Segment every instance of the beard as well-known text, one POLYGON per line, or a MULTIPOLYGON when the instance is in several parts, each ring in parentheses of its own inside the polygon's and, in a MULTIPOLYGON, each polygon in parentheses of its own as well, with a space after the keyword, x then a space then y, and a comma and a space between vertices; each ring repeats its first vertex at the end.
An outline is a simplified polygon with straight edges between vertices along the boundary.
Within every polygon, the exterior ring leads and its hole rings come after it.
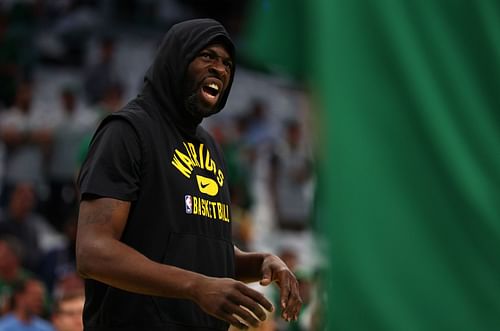
POLYGON ((197 118, 202 118, 210 116, 216 113, 220 110, 218 106, 220 100, 217 100, 217 103, 215 105, 211 105, 207 104, 201 100, 200 92, 202 87, 202 83, 188 78, 184 84, 183 92, 185 103, 184 101, 185 107, 188 113, 197 118))
POLYGON ((196 117, 207 117, 216 113, 219 111, 217 105, 213 106, 209 106, 202 103, 196 90, 189 95, 185 99, 185 106, 187 111, 192 115, 196 117))

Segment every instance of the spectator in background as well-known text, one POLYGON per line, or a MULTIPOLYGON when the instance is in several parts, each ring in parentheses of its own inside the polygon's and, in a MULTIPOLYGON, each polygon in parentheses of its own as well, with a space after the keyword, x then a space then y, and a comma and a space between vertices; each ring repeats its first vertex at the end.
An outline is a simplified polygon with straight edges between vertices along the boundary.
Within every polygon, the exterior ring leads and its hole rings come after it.
POLYGON ((0 319, 0 331, 52 331, 54 330, 50 324, 39 316, 43 315, 44 305, 44 293, 45 291, 42 283, 33 278, 16 283, 13 287, 12 299, 13 301, 13 310, 1 318, 0 319))
POLYGON ((54 287, 52 295, 55 298, 59 298, 71 293, 84 293, 84 280, 79 276, 75 270, 73 270, 68 272, 63 275, 59 275, 59 277, 54 287))
POLYGON ((12 286, 17 282, 28 279, 32 274, 22 267, 22 257, 24 248, 19 240, 12 236, 4 235, 0 237, 0 316, 1 316, 11 309, 9 300, 12 293, 12 286))
POLYGON ((234 133, 232 137, 228 137, 221 143, 227 163, 229 183, 232 203, 236 204, 245 210, 249 210, 252 206, 253 202, 249 180, 251 177, 253 158, 252 154, 244 140, 248 127, 248 121, 246 117, 238 117, 235 122, 234 129, 234 133))
POLYGON ((83 326, 82 317, 84 302, 84 295, 83 291, 78 291, 74 292, 70 292, 56 298, 53 305, 51 320, 56 331, 83 331, 83 326))
POLYGON ((23 82, 17 87, 14 105, 7 111, 0 115, 0 136, 6 147, 7 152, 4 185, 2 196, 3 201, 0 205, 5 205, 5 199, 16 183, 21 181, 33 183, 37 189, 44 183, 44 176, 43 172, 44 164, 44 156, 50 145, 51 132, 45 118, 41 112, 33 112, 31 107, 32 101, 32 84, 29 82, 23 82))
POLYGON ((250 160, 246 152, 242 138, 245 131, 245 117, 239 117, 235 122, 226 122, 214 123, 210 129, 210 131, 215 139, 221 146, 226 163, 228 183, 231 201, 231 211, 233 222, 233 239, 235 244, 243 250, 248 250, 252 241, 253 229, 252 219, 250 211, 253 201, 250 190, 249 179, 251 177, 250 160))
POLYGON ((60 242, 60 238, 48 224, 45 219, 34 211, 36 203, 36 195, 33 187, 30 183, 22 182, 15 185, 8 202, 8 208, 0 214, 0 235, 8 234, 16 237, 23 243, 25 250, 23 265, 32 271, 36 271, 39 265, 43 253, 51 247, 57 246, 60 242))
MULTIPOLYGON (((274 152, 271 157, 270 170, 270 194, 276 222, 271 237, 275 239, 275 245, 280 251, 280 256, 291 270, 297 271, 301 279, 299 280, 301 295, 303 290, 305 297, 304 301, 310 312, 317 309, 310 309, 310 284, 312 272, 320 261, 318 253, 318 243, 312 232, 311 220, 313 208, 313 201, 314 183, 312 157, 309 149, 303 138, 303 132, 300 124, 296 119, 285 121, 283 138, 274 147, 274 152)), ((301 330, 310 330, 305 325, 304 313, 299 314, 299 323, 294 323, 288 326, 278 323, 278 330, 296 331, 301 330)), ((310 316, 306 319, 311 320, 310 316)))
POLYGON ((302 231, 310 228, 310 220, 313 204, 312 186, 313 176, 312 159, 310 153, 302 142, 302 134, 300 125, 296 120, 292 120, 285 124, 285 139, 275 147, 277 147, 271 161, 270 191, 274 200, 275 214, 277 218, 278 226, 280 230, 302 231))
POLYGON ((120 81, 121 80, 113 62, 113 58, 115 50, 115 40, 110 37, 105 37, 100 40, 99 58, 97 62, 92 64, 86 69, 85 84, 85 89, 87 100, 89 104, 94 104, 103 99, 105 93, 110 86, 120 81))
POLYGON ((61 285, 59 281, 75 272, 76 268, 76 259, 75 255, 77 219, 76 210, 74 210, 72 214, 67 217, 63 227, 64 241, 63 245, 57 247, 51 250, 44 256, 41 267, 39 269, 39 275, 46 285, 50 293, 58 291, 57 287, 61 285))
MULTIPOLYGON (((97 124, 104 118, 108 115, 114 112, 119 110, 123 105, 123 85, 117 82, 112 84, 106 88, 106 90, 104 94, 97 104, 96 108, 97 124)), ((83 162, 87 154, 93 133, 88 134, 82 139, 78 148, 77 157, 78 169, 83 162)))
POLYGON ((117 81, 108 85, 104 88, 103 93, 98 100, 96 106, 97 113, 99 120, 114 112, 119 110, 123 105, 123 92, 124 94, 123 84, 117 81))
POLYGON ((31 270, 36 270, 41 257, 39 238, 36 227, 37 217, 41 217, 33 212, 35 205, 35 193, 32 185, 28 183, 18 183, 11 193, 7 210, 0 215, 0 235, 10 235, 15 237, 22 242, 25 248, 25 252, 23 260, 23 264, 31 270))
POLYGON ((48 218, 50 222, 56 229, 60 230, 72 211, 77 207, 77 195, 74 181, 78 165, 78 152, 82 140, 88 135, 92 133, 96 125, 97 117, 95 113, 83 108, 78 108, 77 97, 75 90, 70 87, 63 87, 61 91, 61 107, 58 112, 56 109, 52 123, 53 127, 52 136, 52 142, 48 167, 48 173, 50 189, 50 193, 48 201, 45 207, 45 214, 48 218))
POLYGON ((273 136, 272 132, 267 116, 268 111, 266 103, 262 100, 257 99, 252 102, 251 107, 247 116, 245 126, 246 126, 244 139, 246 143, 251 146, 255 146, 256 150, 258 148, 266 147, 273 144, 273 136))
POLYGON ((61 64, 80 67, 84 64, 87 45, 89 40, 99 23, 99 18, 92 5, 92 1, 72 0, 67 0, 63 1, 46 1, 44 6, 51 7, 56 10, 60 10, 60 16, 56 17, 54 22, 53 31, 63 51, 54 59, 61 64))

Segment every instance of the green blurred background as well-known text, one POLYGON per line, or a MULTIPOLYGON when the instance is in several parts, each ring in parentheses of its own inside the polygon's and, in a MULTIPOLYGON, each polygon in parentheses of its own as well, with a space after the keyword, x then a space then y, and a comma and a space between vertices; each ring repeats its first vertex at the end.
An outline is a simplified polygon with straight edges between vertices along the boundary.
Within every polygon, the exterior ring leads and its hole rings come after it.
POLYGON ((246 55, 273 71, 281 71, 306 83, 316 106, 317 155, 321 162, 316 221, 327 240, 329 261, 327 312, 328 330, 500 330, 500 81, 500 3, 496 0, 467 1, 353 0, 317 0, 311 1, 259 0, 253 2, 246 55))

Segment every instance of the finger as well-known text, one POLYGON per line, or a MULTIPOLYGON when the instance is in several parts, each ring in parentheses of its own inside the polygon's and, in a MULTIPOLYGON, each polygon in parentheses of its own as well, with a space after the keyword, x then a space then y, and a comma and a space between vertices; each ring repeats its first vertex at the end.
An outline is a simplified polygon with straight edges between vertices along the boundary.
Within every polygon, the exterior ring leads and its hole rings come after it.
POLYGON ((239 297, 239 304, 250 311, 255 316, 262 321, 264 321, 267 317, 266 313, 265 312, 261 305, 260 305, 248 296, 241 296, 243 297, 239 297))
POLYGON ((240 289, 242 293, 249 297, 254 301, 261 305, 263 307, 268 311, 271 312, 273 311, 273 307, 272 303, 267 300, 262 294, 257 291, 254 290, 243 284, 242 283, 242 287, 240 289))
POLYGON ((242 323, 246 324, 247 326, 258 327, 260 322, 255 316, 251 314, 249 310, 248 310, 242 306, 239 306, 235 304, 232 304, 226 308, 227 313, 228 312, 242 323))
POLYGON ((263 322, 267 317, 267 316, 262 306, 260 305, 255 301, 249 297, 247 296, 242 295, 237 298, 234 298, 232 301, 248 310, 259 319, 263 322))
POLYGON ((288 297, 288 300, 286 304, 285 313, 289 320, 291 319, 295 319, 295 318, 298 313, 299 308, 300 310, 301 301, 300 296, 298 291, 298 287, 293 281, 290 286, 290 293, 288 297))
POLYGON ((239 329, 245 330, 248 329, 248 325, 245 324, 240 321, 236 316, 230 314, 226 314, 223 316, 221 316, 222 319, 228 322, 235 327, 239 329))
POLYGON ((294 280, 292 280, 291 282, 290 280, 290 285, 291 289, 287 304, 285 311, 286 315, 287 315, 288 319, 296 320, 302 304, 302 298, 301 300, 299 289, 298 282, 294 280))
POLYGON ((280 305, 282 309, 285 309, 287 305, 289 296, 290 294, 290 282, 288 278, 284 277, 281 277, 284 279, 280 279, 280 305))
POLYGON ((260 281, 260 285, 265 286, 269 285, 272 281, 272 273, 270 268, 265 268, 267 269, 263 270, 263 275, 261 280, 260 281))

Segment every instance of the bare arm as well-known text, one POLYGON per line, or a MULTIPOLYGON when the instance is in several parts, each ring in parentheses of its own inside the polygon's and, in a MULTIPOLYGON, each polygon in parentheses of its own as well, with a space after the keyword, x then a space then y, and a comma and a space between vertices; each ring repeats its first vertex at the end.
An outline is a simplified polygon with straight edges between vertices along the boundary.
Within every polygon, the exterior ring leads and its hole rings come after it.
POLYGON ((235 265, 236 279, 240 280, 244 282, 251 282, 260 281, 262 278, 262 266, 263 262, 266 257, 270 256, 270 254, 254 252, 247 252, 241 251, 238 247, 234 246, 235 254, 235 265))
POLYGON ((237 314, 249 325, 256 326, 259 321, 239 306, 245 306, 263 321, 266 316, 259 304, 271 311, 272 305, 261 294, 249 288, 242 283, 228 278, 214 278, 153 261, 119 240, 126 224, 130 207, 130 202, 107 198, 101 198, 92 200, 81 201, 77 238, 77 265, 79 273, 86 278, 91 278, 121 289, 142 294, 193 300, 207 313, 224 320, 240 328, 245 326, 232 315, 237 314))
POLYGON ((156 295, 188 299, 190 288, 194 282, 199 281, 201 275, 177 268, 152 261, 132 248, 119 241, 126 223, 130 206, 130 202, 107 198, 101 198, 93 200, 81 201, 77 238, 77 262, 78 270, 83 277, 94 279, 118 288, 133 292, 151 295, 156 295), (175 282, 176 279, 183 279, 187 282, 175 282))
POLYGON ((299 291, 298 283, 294 275, 282 260, 278 257, 272 254, 249 252, 244 252, 235 246, 235 252, 236 278, 240 280, 248 282, 260 280, 261 285, 266 286, 275 281, 280 289, 280 304, 282 311, 281 315, 286 321, 296 320, 302 304, 302 300, 299 291))

